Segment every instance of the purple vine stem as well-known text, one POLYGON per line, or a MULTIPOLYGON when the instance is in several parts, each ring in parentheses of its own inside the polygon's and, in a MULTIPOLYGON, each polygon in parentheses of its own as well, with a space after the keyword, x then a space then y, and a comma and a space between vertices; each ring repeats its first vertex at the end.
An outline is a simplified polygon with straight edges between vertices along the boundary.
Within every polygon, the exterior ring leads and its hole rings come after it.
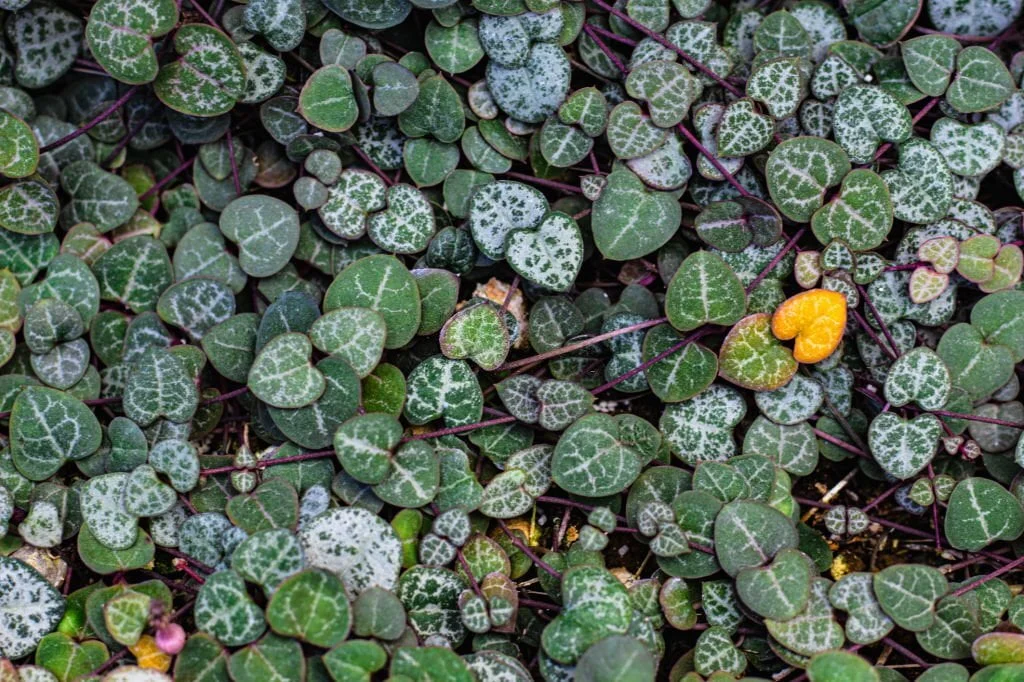
POLYGON ((800 228, 797 232, 787 243, 784 247, 754 279, 745 289, 748 294, 756 288, 783 259, 789 251, 794 248, 798 240, 802 237, 807 228, 800 228))
POLYGON ((51 143, 47 144, 39 150, 40 154, 53 150, 89 131, 119 109, 122 106, 138 91, 139 86, 132 86, 119 98, 103 111, 83 126, 51 143))
POLYGON ((856 286, 861 297, 874 317, 885 337, 891 345, 897 359, 899 356, 899 349, 887 325, 864 288, 864 287, 858 284, 856 286))
POLYGON ((708 149, 687 129, 683 123, 678 123, 677 128, 683 135, 711 164, 740 194, 741 196, 750 197, 751 193, 741 184, 736 179, 708 149))
POLYGON ((504 520, 500 519, 496 519, 500 527, 505 534, 516 548, 523 552, 535 565, 546 572, 554 578, 560 581, 562 577, 561 573, 545 562, 516 536, 508 527, 504 520))
POLYGON ((615 16, 638 31, 679 55, 682 59, 702 73, 712 79, 737 97, 743 97, 744 93, 705 65, 658 33, 652 30, 645 25, 637 21, 624 12, 610 5, 602 0, 592 0, 595 5, 615 16))
POLYGON ((624 78, 629 75, 629 70, 622 61, 620 57, 605 44, 593 29, 592 25, 588 24, 584 26, 584 31, 595 43, 598 47, 615 66, 620 71, 624 78))
POLYGON ((596 396, 612 388, 638 374, 645 371, 658 362, 677 352, 687 345, 714 331, 711 327, 700 330, 681 340, 667 349, 658 354, 634 368, 596 388, 590 392, 596 396))
POLYGON ((236 195, 241 197, 242 193, 242 189, 240 181, 238 165, 235 156, 233 137, 229 126, 226 132, 226 140, 228 148, 233 183, 236 195))
POLYGON ((364 164, 370 167, 371 170, 380 177, 385 184, 390 187, 394 184, 394 181, 388 176, 379 167, 359 146, 353 144, 351 147, 364 164))
POLYGON ((522 359, 506 363, 499 367, 497 371, 503 371, 525 366, 540 362, 572 352, 630 332, 655 326, 667 322, 667 317, 655 318, 657 319, 648 320, 607 332, 573 344, 522 359))
POLYGON ((504 176, 524 182, 532 183, 540 186, 555 190, 577 194, 582 193, 582 190, 578 187, 564 183, 515 172, 506 172, 504 176))
POLYGON ((957 597, 970 591, 979 586, 1004 574, 1017 569, 1024 567, 1024 556, 1021 556, 975 581, 967 585, 962 586, 952 592, 951 596, 957 597))
POLYGON ((162 188, 168 184, 175 178, 193 165, 196 157, 194 156, 182 163, 163 178, 138 197, 142 200, 159 192, 162 188))

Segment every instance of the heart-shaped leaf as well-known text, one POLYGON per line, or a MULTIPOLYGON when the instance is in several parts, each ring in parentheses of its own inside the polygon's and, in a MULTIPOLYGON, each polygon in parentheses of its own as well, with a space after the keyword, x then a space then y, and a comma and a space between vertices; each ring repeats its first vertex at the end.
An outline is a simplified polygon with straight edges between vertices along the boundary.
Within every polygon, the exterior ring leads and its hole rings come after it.
POLYGON ((187 422, 194 414, 198 405, 198 392, 192 377, 183 361, 163 348, 151 347, 143 352, 140 358, 131 366, 125 386, 122 404, 126 415, 141 426, 149 426, 160 416, 176 422, 187 422))
POLYGON ((998 540, 1014 541, 1024 532, 1024 512, 1019 501, 998 483, 987 479, 972 477, 958 483, 949 500, 945 517, 944 530, 951 545, 958 549, 975 552, 998 540))
POLYGON ((262 611, 250 598, 246 591, 244 582, 235 571, 219 571, 207 578, 205 583, 201 586, 195 602, 194 613, 197 628, 201 631, 210 634, 225 646, 240 646, 256 640, 266 629, 262 611))
POLYGON ((869 447, 876 460, 885 471, 898 478, 907 479, 921 471, 932 459, 935 454, 942 431, 940 422, 934 415, 926 414, 907 420, 891 412, 886 412, 877 416, 871 423, 868 436, 869 447))
POLYGON ((702 250, 689 255, 677 269, 668 286, 665 302, 665 311, 670 323, 676 328, 683 331, 693 330, 705 324, 733 325, 746 313, 746 294, 743 286, 733 270, 718 256, 711 252, 702 250))
POLYGON ((884 172, 881 176, 890 189, 895 218, 908 222, 924 224, 936 221, 945 215, 952 200, 952 177, 942 155, 928 142, 919 138, 912 138, 898 145, 900 159, 898 169, 884 172))
POLYGON ((220 216, 219 225, 225 237, 239 246, 239 264, 242 270, 254 277, 268 277, 280 271, 293 255, 297 246, 299 237, 299 224, 297 211, 281 200, 263 195, 250 195, 236 199, 226 206, 220 216))
POLYGON ((638 452, 624 442, 619 422, 607 415, 591 414, 580 418, 564 432, 555 449, 552 462, 552 475, 556 483, 565 490, 588 497, 598 497, 619 492, 631 483, 640 472, 641 462, 638 452))
POLYGON ((913 401, 925 410, 936 410, 942 408, 948 400, 952 386, 949 371, 936 352, 926 347, 919 347, 902 355, 893 363, 885 382, 885 396, 888 402, 895 407, 901 407, 913 401))
POLYGON ((873 588, 873 574, 854 572, 844 576, 829 589, 829 599, 834 606, 847 612, 848 616, 845 627, 847 637, 852 641, 859 644, 869 644, 880 640, 893 630, 894 623, 882 610, 873 588))
POLYGON ((934 623, 936 601, 948 591, 948 583, 944 575, 932 567, 919 564, 904 564, 887 567, 874 575, 873 588, 882 609, 900 627, 913 631, 925 630, 934 623))
POLYGON ((606 258, 613 260, 628 260, 641 257, 661 247, 676 233, 681 221, 681 210, 678 202, 669 193, 650 191, 632 172, 621 170, 609 174, 607 184, 594 204, 591 219, 595 245, 606 258))
POLYGON ((60 210, 60 205, 54 190, 49 184, 29 178, 21 182, 12 183, 0 189, 0 226, 11 232, 28 235, 46 234, 54 230, 60 210))
POLYGON ((442 352, 449 358, 458 359, 470 358, 483 369, 490 371, 495 369, 503 363, 509 351, 509 335, 500 310, 491 304, 484 303, 479 305, 468 306, 449 319, 440 332, 440 343, 442 352))
POLYGON ((61 391, 46 387, 28 386, 22 390, 14 401, 10 418, 10 447, 12 460, 18 471, 30 480, 40 481, 50 477, 69 459, 79 460, 90 455, 99 448, 102 435, 99 423, 92 411, 77 399, 61 391))
POLYGON ((584 255, 584 243, 579 227, 570 216, 557 212, 549 212, 534 229, 514 230, 506 236, 505 253, 508 263, 515 271, 528 281, 553 291, 563 291, 568 290, 578 274, 584 255))
POLYGON ((425 249, 436 228, 432 209, 424 194, 410 185, 398 184, 389 188, 387 196, 387 208, 369 218, 368 233, 372 241, 386 251, 398 254, 408 254, 417 253, 425 249))
POLYGON ((420 298, 415 279, 398 259, 384 255, 371 255, 354 262, 338 274, 325 294, 323 306, 325 313, 341 307, 366 307, 379 313, 384 319, 387 329, 384 348, 397 348, 403 346, 415 336, 421 321, 420 298))
POLYGON ((300 536, 308 565, 333 572, 344 581, 348 595, 353 598, 368 588, 376 586, 391 590, 397 585, 400 567, 402 545, 391 526, 371 512, 357 507, 331 509, 318 516, 302 528, 300 536))
POLYGON ((736 586, 737 592, 746 605, 761 616, 781 621, 787 620, 795 616, 806 607, 810 595, 811 577, 811 564, 806 556, 802 552, 792 549, 782 549, 775 557, 771 565, 763 568, 749 568, 741 570, 736 576, 736 586))
POLYGON ((31 128, 21 119, 6 111, 0 111, 0 134, 3 138, 0 142, 0 174, 10 178, 20 178, 28 176, 35 172, 39 161, 39 146, 31 128))
POLYGON ((795 617, 786 621, 766 620, 766 625, 771 636, 788 649, 801 655, 808 656, 840 647, 844 639, 842 626, 837 622, 827 596, 831 584, 826 578, 814 577, 811 583, 811 594, 807 607, 795 617))
POLYGON ((643 63, 632 70, 626 80, 626 89, 631 96, 646 102, 653 123, 660 128, 669 128, 681 122, 688 112, 690 107, 703 91, 702 83, 684 66, 673 61, 659 60, 651 60, 643 63))
POLYGON ((744 317, 734 325, 723 341, 719 356, 719 374, 725 379, 739 386, 756 390, 773 390, 786 384, 796 372, 798 364, 790 350, 781 345, 772 331, 771 317, 763 312, 744 317))
POLYGON ((230 318, 235 312, 235 297, 230 287, 220 280, 207 277, 196 277, 175 283, 164 290, 157 302, 156 309, 162 320, 185 331, 193 341, 201 341, 206 332, 216 325, 230 318))
POLYGON ((31 653, 45 635, 55 629, 65 610, 65 601, 59 592, 54 588, 33 568, 17 559, 5 556, 0 558, 0 621, 0 652, 4 657, 16 660, 31 653))
POLYGON ((760 567, 767 563, 782 549, 796 547, 798 540, 796 530, 790 520, 768 505, 748 500, 737 500, 724 505, 715 522, 714 535, 717 558, 723 569, 731 576, 735 576, 744 569, 760 567))
POLYGON ((842 146, 854 163, 863 164, 871 161, 879 144, 883 141, 899 143, 911 136, 912 124, 909 111, 896 97, 878 86, 856 85, 843 90, 836 102, 834 117, 834 132, 836 141, 842 146))
POLYGON ((246 84, 245 64, 238 50, 229 37, 212 26, 196 23, 183 25, 174 35, 174 46, 179 58, 162 66, 153 84, 154 92, 161 101, 173 110, 192 116, 208 117, 226 113, 244 93, 246 84))
POLYGON ((326 382, 323 373, 311 364, 312 343, 305 334, 292 332, 276 336, 257 354, 249 373, 248 384, 255 395, 272 407, 295 409, 303 407, 318 399, 325 392, 326 382))
POLYGON ((957 56, 962 46, 952 37, 940 35, 925 35, 913 38, 902 43, 901 48, 904 65, 908 75, 915 87, 928 96, 939 97, 945 93, 952 77, 957 56))
POLYGON ((52 84, 70 69, 80 49, 83 30, 82 21, 69 11, 55 5, 41 4, 25 7, 23 3, 16 3, 11 9, 21 10, 12 14, 9 26, 6 30, 8 38, 15 51, 14 75, 19 85, 25 88, 42 88, 52 84))
POLYGON ((805 89, 804 77, 801 71, 799 59, 790 57, 781 57, 760 63, 752 72, 746 84, 746 92, 749 97, 764 104, 771 116, 776 119, 783 119, 792 115, 800 103, 805 89))
POLYGON ((717 128, 718 151, 725 156, 739 157, 748 156, 765 148, 771 141, 774 130, 774 125, 770 118, 757 112, 753 100, 745 97, 731 104, 725 109, 717 128))
POLYGON ((24 667, 21 671, 22 679, 34 673, 44 679, 69 682, 87 674, 104 663, 110 656, 108 649, 103 643, 95 640, 87 640, 79 643, 63 632, 55 632, 41 638, 35 656, 36 663, 39 667, 24 667))
POLYGON ((850 172, 850 160, 841 146, 821 138, 799 137, 783 142, 772 151, 766 166, 766 175, 768 188, 777 207, 787 217, 798 222, 809 222, 812 215, 823 205, 825 190, 836 185, 850 172))
POLYGON ((483 407, 483 396, 477 379, 466 362, 447 358, 437 354, 420 363, 410 374, 407 381, 408 395, 404 411, 405 416, 414 424, 423 424, 443 416, 447 425, 454 426, 469 424, 479 420, 483 407))
POLYGON ((893 209, 887 186, 880 176, 868 169, 857 169, 850 172, 843 180, 839 195, 814 213, 811 220, 812 230, 820 242, 826 245, 836 238, 855 251, 865 251, 879 246, 887 236, 892 226, 893 209))
POLYGON ((946 101, 956 110, 962 113, 972 113, 991 110, 1001 105, 1013 92, 1015 88, 1014 78, 999 57, 986 47, 980 46, 970 46, 961 51, 956 58, 956 73, 946 93, 946 101))
POLYGON ((62 220, 69 224, 80 222, 91 222, 102 232, 107 232, 127 222, 138 207, 138 197, 133 187, 125 180, 119 176, 106 172, 90 161, 82 160, 70 164, 64 167, 61 174, 61 185, 71 198, 70 202, 64 205, 61 214, 62 220))
POLYGON ((159 69, 157 56, 152 44, 153 39, 164 35, 174 28, 178 21, 178 8, 172 0, 161 0, 148 5, 145 12, 137 11, 137 6, 130 0, 103 0, 92 7, 86 29, 86 37, 91 51, 100 65, 119 81, 132 84, 148 83, 156 79, 159 69))
POLYGON ((278 3, 273 0, 255 0, 247 4, 243 15, 243 25, 248 30, 263 35, 275 50, 286 52, 298 47, 306 30, 306 16, 299 0, 286 0, 282 3, 278 3))
POLYGON ((537 42, 529 48, 524 62, 521 66, 509 67, 494 61, 489 61, 486 72, 487 86, 496 104, 511 117, 529 123, 539 123, 556 111, 568 92, 570 81, 570 67, 568 58, 562 48, 555 43, 537 42))
POLYGON ((1013 372, 1014 355, 1009 347, 997 343, 991 344, 986 342, 980 331, 970 324, 960 323, 948 328, 940 340, 936 350, 950 372, 953 385, 962 388, 975 399, 980 399, 994 392, 1009 380, 1013 372))
POLYGON ((267 620, 271 628, 279 635, 296 638, 314 645, 329 648, 342 641, 348 635, 351 619, 351 611, 343 583, 334 574, 310 568, 285 580, 276 590, 267 607, 267 620))
POLYGON ((931 132, 931 142, 944 157, 951 171, 961 176, 976 176, 983 175, 996 167, 1002 159, 1006 141, 1005 132, 995 123, 987 121, 972 125, 965 125, 953 119, 941 118, 933 126, 931 132))

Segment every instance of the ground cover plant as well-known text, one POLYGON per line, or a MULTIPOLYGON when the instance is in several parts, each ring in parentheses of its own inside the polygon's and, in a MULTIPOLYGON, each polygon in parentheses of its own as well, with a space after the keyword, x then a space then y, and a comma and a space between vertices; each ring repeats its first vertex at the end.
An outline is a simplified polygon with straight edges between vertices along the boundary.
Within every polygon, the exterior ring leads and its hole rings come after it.
POLYGON ((370 682, 650 682, 902 682, 1019 682, 1024 679, 1024 413, 1018 372, 1024 357, 1024 111, 1021 0, 740 0, 194 0, 0 1, 0 682, 370 682))

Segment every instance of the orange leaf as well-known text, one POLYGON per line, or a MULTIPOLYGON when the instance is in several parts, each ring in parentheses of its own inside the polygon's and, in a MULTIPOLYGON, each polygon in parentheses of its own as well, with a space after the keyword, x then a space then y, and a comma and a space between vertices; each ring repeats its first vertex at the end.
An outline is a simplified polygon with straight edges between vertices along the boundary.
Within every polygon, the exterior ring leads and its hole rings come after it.
POLYGON ((775 312, 772 318, 772 332, 779 339, 786 340, 795 338, 794 357, 798 362, 808 364, 820 362, 833 353, 842 339, 847 319, 846 297, 838 292, 821 289, 813 289, 798 294, 785 301, 775 312))

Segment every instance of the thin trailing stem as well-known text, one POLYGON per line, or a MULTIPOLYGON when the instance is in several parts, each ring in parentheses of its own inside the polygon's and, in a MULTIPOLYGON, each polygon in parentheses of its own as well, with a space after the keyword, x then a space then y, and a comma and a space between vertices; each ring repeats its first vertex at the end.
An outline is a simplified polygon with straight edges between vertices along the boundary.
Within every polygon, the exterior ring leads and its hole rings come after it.
POLYGON ((188 169, 194 164, 197 157, 193 156, 182 163, 159 181, 140 195, 139 199, 143 200, 155 194, 172 181, 179 175, 188 169))
POLYGON ((514 534, 508 527, 504 520, 500 519, 496 520, 503 532, 514 546, 525 554, 536 566, 544 571, 554 578, 560 581, 562 577, 561 573, 545 562, 514 534))
POLYGON ((132 86, 113 103, 91 120, 74 131, 43 147, 39 150, 40 154, 53 150, 75 139, 81 135, 86 133, 114 113, 129 100, 131 99, 138 90, 140 86, 132 86))
POLYGON ((688 130, 683 123, 678 123, 677 128, 692 146, 694 146, 725 179, 739 192, 741 196, 750 197, 751 193, 727 170, 717 157, 713 154, 697 139, 695 135, 688 130))
POLYGON ((582 190, 578 187, 564 183, 515 172, 508 172, 503 175, 516 180, 533 184, 555 190, 576 194, 582 193, 582 190))
POLYGON ((638 374, 647 370, 655 364, 672 355, 691 343, 714 331, 712 328, 704 328, 690 335, 636 367, 592 390, 591 393, 596 396, 614 387, 638 374))
POLYGON ((595 5, 615 16, 638 31, 679 55, 682 59, 702 73, 710 78, 737 97, 743 97, 744 93, 738 88, 705 65, 660 34, 652 30, 645 25, 637 21, 624 12, 601 0, 592 0, 595 5))
POLYGON ((235 157, 235 150, 232 133, 229 126, 226 132, 226 139, 228 150, 234 189, 237 196, 242 196, 242 189, 239 176, 239 171, 237 161, 235 157))
POLYGON ((894 357, 899 358, 899 348, 887 325, 875 306, 864 287, 858 284, 857 287, 861 297, 874 317, 885 337, 891 345, 892 349, 896 355, 894 357))
POLYGON ((754 290, 783 259, 789 251, 795 248, 796 244, 805 232, 806 228, 800 228, 793 236, 784 247, 754 279, 745 289, 748 294, 754 290))
POLYGON ((985 583, 1013 570, 1024 568, 1024 556, 1011 561, 1003 566, 980 578, 960 587, 952 592, 951 596, 957 597, 968 592, 985 583))
POLYGON ((350 146, 360 159, 389 187, 393 185, 394 183, 390 177, 386 175, 380 167, 357 145, 350 146))
POLYGON ((576 343, 519 360, 508 362, 498 368, 498 371, 509 370, 530 365, 577 351, 615 337, 635 331, 659 325, 667 322, 667 317, 655 318, 657 319, 648 320, 607 332, 576 343))
POLYGON ((251 467, 231 465, 200 470, 200 474, 206 476, 245 470, 261 470, 273 466, 327 458, 335 455, 335 449, 330 449, 305 453, 281 458, 265 460, 260 461, 251 467))

